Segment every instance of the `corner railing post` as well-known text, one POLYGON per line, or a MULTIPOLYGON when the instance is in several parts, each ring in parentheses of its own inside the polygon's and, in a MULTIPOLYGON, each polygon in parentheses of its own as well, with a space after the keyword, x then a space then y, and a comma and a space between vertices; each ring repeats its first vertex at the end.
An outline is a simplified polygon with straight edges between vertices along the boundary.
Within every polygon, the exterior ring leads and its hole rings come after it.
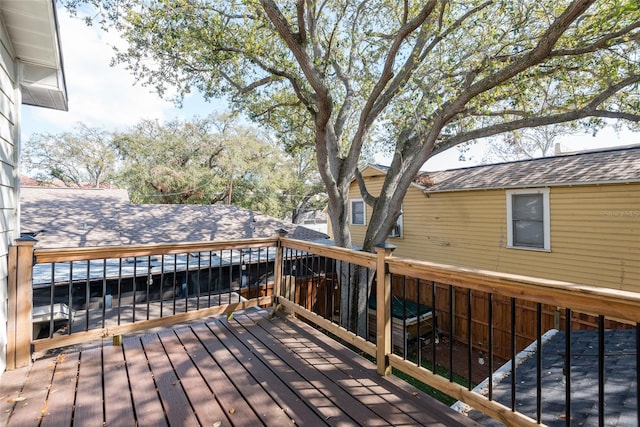
POLYGON ((9 247, 8 270, 7 345, 7 370, 14 369, 30 365, 31 361, 31 344, 33 336, 32 315, 32 276, 34 260, 34 247, 36 240, 31 237, 18 238, 13 245, 9 247))
POLYGON ((390 257, 393 251, 396 247, 389 244, 383 243, 375 246, 377 257, 376 275, 377 279, 376 294, 376 354, 377 372, 381 375, 387 375, 391 373, 388 356, 391 352, 391 275, 388 270, 387 258, 390 257))
POLYGON ((275 261, 274 268, 274 295, 273 301, 274 305, 274 309, 277 309, 278 299, 281 295, 281 291, 283 275, 283 271, 284 253, 281 239, 285 237, 287 233, 287 231, 283 229, 276 230, 278 241, 277 241, 275 261))

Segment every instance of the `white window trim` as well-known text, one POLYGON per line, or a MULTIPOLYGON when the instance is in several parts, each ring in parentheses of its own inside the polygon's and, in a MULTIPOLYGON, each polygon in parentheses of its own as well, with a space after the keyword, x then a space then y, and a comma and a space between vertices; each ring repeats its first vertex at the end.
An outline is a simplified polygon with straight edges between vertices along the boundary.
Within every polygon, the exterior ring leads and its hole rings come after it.
POLYGON ((551 252, 550 237, 550 212, 549 197, 550 189, 548 188, 508 190, 506 192, 507 218, 507 248, 526 250, 551 252), (520 194, 542 194, 543 198, 543 222, 544 244, 544 248, 538 248, 522 246, 515 246, 513 243, 513 231, 512 208, 512 196, 520 194))
POLYGON ((363 199, 352 199, 350 200, 349 209, 349 221, 350 225, 362 226, 366 226, 367 219, 366 204, 363 199), (353 205, 355 202, 362 203, 363 209, 363 222, 362 224, 358 223, 353 223, 353 205))

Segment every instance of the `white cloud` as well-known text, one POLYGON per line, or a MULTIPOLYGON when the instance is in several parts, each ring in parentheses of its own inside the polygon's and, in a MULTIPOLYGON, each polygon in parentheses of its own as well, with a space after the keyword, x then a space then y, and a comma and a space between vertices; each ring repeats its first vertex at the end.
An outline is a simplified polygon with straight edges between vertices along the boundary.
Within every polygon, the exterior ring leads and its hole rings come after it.
MULTIPOLYGON (((91 127, 99 127, 110 130, 127 128, 143 119, 154 119, 165 120, 178 116, 185 117, 186 110, 177 110, 171 101, 162 99, 148 87, 134 84, 135 78, 121 65, 112 68, 109 64, 114 55, 112 45, 123 42, 116 34, 106 33, 95 27, 88 27, 82 20, 69 16, 65 9, 58 9, 58 14, 69 103, 69 111, 65 112, 27 106, 23 107, 22 129, 23 139, 34 133, 48 132, 53 133, 71 130, 79 121, 91 127)), ((212 105, 204 103, 197 94, 185 101, 190 113, 204 116, 214 109, 212 105)))

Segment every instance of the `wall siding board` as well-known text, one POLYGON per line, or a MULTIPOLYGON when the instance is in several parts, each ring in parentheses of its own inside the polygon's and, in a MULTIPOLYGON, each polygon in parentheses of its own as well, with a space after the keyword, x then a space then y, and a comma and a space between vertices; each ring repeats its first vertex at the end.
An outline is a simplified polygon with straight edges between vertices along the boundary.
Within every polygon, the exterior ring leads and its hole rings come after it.
POLYGON ((0 209, 0 326, 0 372, 5 370, 6 363, 7 333, 6 329, 7 313, 7 259, 8 246, 18 236, 17 223, 18 200, 17 196, 18 176, 17 168, 18 130, 17 126, 19 114, 20 102, 16 73, 16 64, 10 49, 11 44, 3 23, 0 19, 0 194, 1 200, 0 209))
MULTIPOLYGON (((535 251, 507 248, 506 205, 506 190, 487 190, 426 194, 416 187, 410 187, 403 202, 403 238, 390 238, 388 242, 398 246, 393 255, 467 267, 486 269, 640 292, 640 238, 640 184, 636 183, 550 187, 551 252, 535 251)), ((366 227, 351 226, 353 244, 362 244, 366 227)), ((368 190, 375 195, 379 193, 383 177, 369 177, 368 190)), ((355 182, 350 194, 360 194, 355 182)))

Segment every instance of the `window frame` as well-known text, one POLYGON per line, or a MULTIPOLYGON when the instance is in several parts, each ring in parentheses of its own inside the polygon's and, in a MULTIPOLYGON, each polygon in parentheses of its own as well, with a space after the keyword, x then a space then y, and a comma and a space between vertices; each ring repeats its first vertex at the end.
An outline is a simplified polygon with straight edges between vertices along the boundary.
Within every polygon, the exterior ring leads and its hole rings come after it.
POLYGON ((363 199, 359 198, 360 199, 352 199, 350 200, 349 209, 349 221, 350 225, 361 226, 366 226, 367 221, 366 208, 366 204, 363 199), (362 204, 363 222, 361 223, 356 223, 352 220, 354 220, 354 211, 353 207, 355 203, 359 203, 362 204))
POLYGON ((404 233, 403 218, 403 212, 402 209, 391 231, 388 236, 388 238, 402 238, 404 233), (400 230, 398 234, 394 234, 394 229, 395 231, 396 227, 400 230))
POLYGON ((507 190, 506 193, 507 217, 507 247, 513 249, 549 252, 551 251, 550 228, 550 209, 549 200, 550 188, 530 188, 528 189, 507 190), (534 247, 514 244, 513 219, 513 195, 542 195, 543 211, 543 247, 534 247))

